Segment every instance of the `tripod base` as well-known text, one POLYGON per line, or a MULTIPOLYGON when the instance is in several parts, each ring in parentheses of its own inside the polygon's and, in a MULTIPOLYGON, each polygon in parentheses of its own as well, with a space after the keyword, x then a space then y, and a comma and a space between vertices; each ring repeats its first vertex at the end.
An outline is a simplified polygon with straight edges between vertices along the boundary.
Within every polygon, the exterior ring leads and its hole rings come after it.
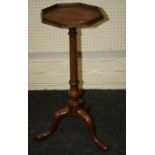
POLYGON ((72 107, 69 105, 70 106, 66 106, 66 107, 61 109, 55 113, 53 119, 51 123, 51 127, 45 132, 37 135, 35 138, 38 142, 39 141, 43 140, 47 138, 51 135, 53 134, 57 127, 61 119, 65 117, 71 116, 76 117, 83 120, 85 123, 88 129, 89 133, 92 138, 94 142, 102 151, 106 151, 108 149, 107 145, 102 143, 97 137, 95 132, 94 127, 93 119, 91 117, 82 106, 78 106, 76 109, 72 107))

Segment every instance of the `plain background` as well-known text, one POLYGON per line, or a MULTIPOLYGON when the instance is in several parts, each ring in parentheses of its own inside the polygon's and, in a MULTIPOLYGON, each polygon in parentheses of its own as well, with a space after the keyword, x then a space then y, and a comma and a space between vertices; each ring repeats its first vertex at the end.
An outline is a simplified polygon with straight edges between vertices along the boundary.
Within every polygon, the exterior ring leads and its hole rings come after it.
MULTIPOLYGON (((134 1, 128 1, 127 2, 127 155, 135 155, 139 154, 143 155, 150 154, 155 154, 154 143, 155 135, 154 133, 155 129, 154 120, 155 116, 154 111, 154 105, 155 101, 154 94, 155 79, 154 68, 155 64, 154 57, 155 45, 154 47, 155 33, 155 29, 154 17, 155 11, 154 7, 155 5, 153 0, 141 1, 140 0, 134 1)), ((5 1, 1 2, 1 19, 1 25, 0 32, 1 42, 0 69, 1 73, 0 84, 1 88, 0 97, 1 100, 0 105, 0 121, 1 125, 0 132, 0 139, 1 145, 0 154, 5 155, 12 154, 21 155, 27 155, 28 150, 27 146, 28 140, 27 130, 28 122, 27 100, 28 82, 28 33, 27 25, 28 13, 28 5, 26 1, 15 0, 17 1, 5 1)))

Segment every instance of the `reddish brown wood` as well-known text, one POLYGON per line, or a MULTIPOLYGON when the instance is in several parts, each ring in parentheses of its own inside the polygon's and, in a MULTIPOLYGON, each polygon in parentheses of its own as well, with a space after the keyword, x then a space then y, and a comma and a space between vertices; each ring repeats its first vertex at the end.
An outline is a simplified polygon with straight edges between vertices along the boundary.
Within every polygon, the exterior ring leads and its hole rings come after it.
POLYGON ((78 79, 78 75, 77 58, 77 47, 76 43, 77 43, 76 39, 77 31, 76 33, 76 28, 69 28, 69 33, 67 34, 69 34, 70 50, 70 78, 69 85, 70 83, 69 98, 69 103, 72 108, 73 106, 73 109, 77 108, 80 104, 80 91, 78 86, 79 82, 78 79))
POLYGON ((94 142, 95 144, 96 142, 96 144, 101 150, 106 151, 108 149, 107 145, 101 142, 97 137, 94 129, 94 125, 93 120, 90 116, 84 109, 80 108, 81 109, 78 109, 76 113, 76 117, 80 118, 81 119, 86 123, 89 133, 92 138, 94 142))
POLYGON ((65 117, 70 116, 76 117, 82 119, 86 124, 91 137, 92 137, 93 141, 97 144, 98 147, 104 151, 108 150, 107 149, 107 145, 102 143, 97 137, 95 132, 92 118, 90 116, 85 110, 80 102, 80 91, 78 85, 79 85, 78 78, 77 55, 76 34, 77 36, 76 28, 69 28, 69 32, 70 50, 70 78, 69 85, 70 83, 69 98, 69 105, 55 113, 54 117, 51 124, 52 124, 50 128, 45 132, 37 135, 35 138, 37 140, 42 140, 52 135, 59 123, 61 119, 65 117))
POLYGON ((62 118, 66 117, 71 115, 69 107, 64 107, 66 108, 61 109, 55 113, 53 118, 51 122, 51 127, 45 132, 39 134, 35 136, 35 139, 39 141, 46 139, 48 137, 53 134, 62 118))
POLYGON ((92 138, 94 142, 101 150, 105 151, 108 149, 106 144, 103 144, 97 137, 94 128, 93 120, 90 115, 86 112, 86 110, 80 101, 81 101, 80 96, 79 84, 78 77, 78 73, 77 52, 77 44, 76 37, 77 33, 76 31, 76 27, 81 26, 86 25, 91 22, 95 23, 97 21, 93 20, 98 13, 94 14, 97 8, 92 6, 81 4, 77 3, 79 4, 68 4, 56 5, 43 10, 43 13, 45 13, 46 18, 44 18, 42 13, 43 18, 45 23, 49 24, 49 19, 50 19, 51 24, 53 25, 53 21, 56 22, 57 20, 57 24, 54 23, 54 25, 60 26, 64 27, 65 22, 65 27, 69 27, 69 32, 70 54, 70 82, 69 80, 70 88, 68 93, 69 99, 69 105, 64 108, 56 112, 51 123, 51 127, 45 132, 37 135, 35 139, 40 141, 48 137, 53 134, 59 123, 62 118, 70 116, 79 118, 80 119, 84 121, 88 129, 89 133, 92 138), (79 23, 81 17, 83 21, 82 23, 79 23), (81 13, 87 14, 83 16, 86 18, 82 18, 83 17, 81 13), (70 15, 69 13, 73 12, 74 14, 70 15), (65 13, 64 10, 69 12, 65 13), (69 10, 70 8, 71 12, 67 10, 69 10), (47 17, 50 18, 47 20, 47 17), (88 19, 92 19, 88 21, 88 19), (71 27, 74 25, 75 27, 71 27), (80 13, 80 14, 79 16, 78 13, 80 13), (87 13, 90 12, 92 13, 87 13), (59 18, 62 17, 64 18, 59 18), (86 19, 85 21, 83 20, 86 19))
POLYGON ((42 22, 46 24, 52 25, 58 27, 64 28, 79 27, 87 27, 96 23, 106 18, 106 15, 100 12, 100 10, 98 7, 86 4, 80 3, 63 3, 61 4, 57 4, 44 9, 43 9, 41 14, 42 18, 42 22))

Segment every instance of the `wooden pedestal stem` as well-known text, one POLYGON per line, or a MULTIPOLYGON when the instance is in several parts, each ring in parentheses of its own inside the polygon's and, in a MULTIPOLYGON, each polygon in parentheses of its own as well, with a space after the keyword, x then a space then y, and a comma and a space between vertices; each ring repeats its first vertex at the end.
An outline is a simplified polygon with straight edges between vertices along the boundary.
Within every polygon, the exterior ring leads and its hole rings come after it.
POLYGON ((69 28, 69 32, 70 50, 70 78, 69 85, 70 83, 69 96, 69 105, 55 112, 54 116, 52 120, 50 128, 45 132, 39 134, 35 136, 35 139, 39 141, 40 141, 48 137, 53 134, 57 127, 59 123, 63 118, 72 116, 80 119, 84 121, 88 129, 88 131, 95 144, 103 151, 107 151, 108 148, 106 144, 102 143, 97 137, 94 127, 94 123, 92 118, 91 117, 86 111, 86 110, 83 106, 80 101, 80 91, 78 85, 79 85, 78 78, 78 74, 77 49, 76 34, 77 36, 76 28, 69 28))
POLYGON ((78 70, 77 53, 77 45, 76 34, 77 36, 76 28, 69 28, 69 37, 70 53, 69 51, 70 59, 70 78, 69 85, 70 83, 69 98, 69 105, 73 108, 75 108, 79 106, 80 92, 78 85, 79 85, 78 76, 78 70))

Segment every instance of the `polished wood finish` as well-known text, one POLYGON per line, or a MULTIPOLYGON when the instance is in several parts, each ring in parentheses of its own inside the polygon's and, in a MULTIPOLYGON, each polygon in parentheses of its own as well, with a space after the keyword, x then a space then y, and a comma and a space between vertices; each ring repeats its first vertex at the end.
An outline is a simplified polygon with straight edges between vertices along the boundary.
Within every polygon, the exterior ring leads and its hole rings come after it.
POLYGON ((57 4, 49 7, 42 10, 41 14, 42 20, 43 23, 51 25, 58 27, 66 28, 77 27, 87 27, 96 23, 106 18, 106 15, 101 13, 100 9, 97 7, 91 5, 80 3, 66 3, 62 4, 57 4))
MULTIPOLYGON (((86 19, 87 23, 89 18, 90 19, 92 18, 87 16, 91 15, 93 20, 96 15, 94 12, 94 10, 97 7, 92 8, 89 6, 82 4, 77 3, 79 4, 65 4, 51 7, 47 8, 49 17, 50 17, 51 21, 56 20, 56 16, 53 19, 52 17, 56 11, 56 15, 58 15, 61 15, 69 28, 69 32, 70 54, 70 82, 69 80, 70 88, 68 94, 69 99, 68 100, 68 105, 55 113, 51 123, 51 126, 47 131, 37 135, 35 139, 39 141, 44 139, 48 137, 53 134, 57 127, 61 119, 65 117, 70 117, 70 116, 78 118, 84 121, 88 129, 89 133, 92 138, 94 142, 101 150, 105 151, 108 149, 107 145, 102 143, 97 137, 94 129, 94 125, 93 120, 89 114, 87 112, 81 101, 80 94, 78 76, 77 52, 77 42, 76 38, 77 34, 76 27, 72 27, 73 25, 76 26, 84 26, 80 23, 79 22, 81 17, 83 21, 86 19), (89 14, 84 16, 87 18, 82 18, 83 17, 82 15, 83 13, 87 14, 87 10, 86 12, 81 12, 81 14, 78 10, 84 11, 85 9, 91 11, 89 10, 93 10, 92 13, 89 14), (74 10, 73 13, 76 12, 78 13, 73 14, 70 16, 69 12, 65 13, 63 9, 65 8, 66 12, 70 7, 70 10, 74 10), (63 12, 65 16, 66 14, 69 16, 73 18, 71 18, 63 17, 63 12), (55 8, 55 12, 54 10, 50 8, 55 8), (59 6, 61 8, 56 8, 59 6), (77 14, 80 13, 80 15, 77 14), (60 10, 60 14, 59 13, 60 10)), ((60 22, 60 16, 58 16, 57 21, 58 22, 60 22)), ((62 24, 64 24, 63 21, 62 24)), ((47 18, 46 14, 45 15, 47 18)))

